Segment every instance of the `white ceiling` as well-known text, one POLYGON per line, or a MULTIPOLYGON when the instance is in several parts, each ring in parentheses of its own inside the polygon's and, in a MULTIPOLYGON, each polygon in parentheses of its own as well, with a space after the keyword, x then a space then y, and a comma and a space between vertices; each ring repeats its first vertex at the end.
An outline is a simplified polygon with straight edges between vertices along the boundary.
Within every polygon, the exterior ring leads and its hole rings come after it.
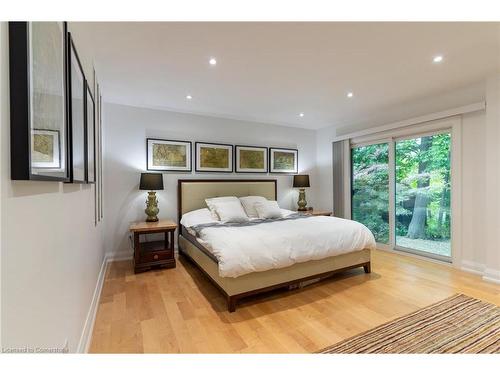
POLYGON ((83 23, 71 24, 76 36, 77 47, 93 54, 106 101, 125 104, 279 124, 314 129, 330 126, 358 125, 378 114, 435 96, 447 98, 443 105, 463 105, 465 101, 482 100, 483 90, 460 90, 482 81, 488 75, 500 71, 500 23, 142 23, 117 22, 113 23, 83 23), (432 57, 438 54, 445 56, 442 64, 432 64, 432 57), (214 68, 207 62, 212 55, 218 59, 214 68), (348 91, 355 92, 352 100, 345 97, 348 91), (186 94, 193 95, 193 100, 186 100, 186 94))

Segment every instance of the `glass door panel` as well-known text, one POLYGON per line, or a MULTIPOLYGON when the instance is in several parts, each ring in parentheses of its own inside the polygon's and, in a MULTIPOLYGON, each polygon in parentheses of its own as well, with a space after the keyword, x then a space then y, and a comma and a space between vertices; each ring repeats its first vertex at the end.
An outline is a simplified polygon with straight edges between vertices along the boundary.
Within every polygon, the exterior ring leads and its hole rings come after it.
POLYGON ((382 143, 356 147, 351 150, 352 174, 351 216, 353 220, 360 222, 369 228, 373 233, 378 243, 389 244, 389 161, 389 148, 387 143, 382 143))
POLYGON ((450 195, 451 189, 450 174, 451 170, 450 159, 450 153, 451 137, 450 133, 439 134, 395 141, 395 232, 396 248, 426 253, 439 258, 447 258, 451 257, 450 239, 451 235, 450 226, 450 195))

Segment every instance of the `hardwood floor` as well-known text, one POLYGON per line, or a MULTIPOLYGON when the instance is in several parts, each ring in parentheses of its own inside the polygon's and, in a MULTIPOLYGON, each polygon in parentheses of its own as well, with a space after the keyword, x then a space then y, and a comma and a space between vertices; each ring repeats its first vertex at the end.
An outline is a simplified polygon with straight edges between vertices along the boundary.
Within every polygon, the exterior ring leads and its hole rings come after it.
POLYGON ((365 274, 361 268, 297 290, 275 292, 243 301, 235 313, 228 313, 224 299, 211 283, 185 258, 180 258, 176 269, 157 270, 135 275, 130 261, 112 263, 108 269, 96 319, 90 351, 96 353, 141 353, 145 352, 182 353, 295 353, 312 352, 443 299, 455 293, 461 293, 500 305, 500 285, 483 282, 480 277, 454 269, 448 266, 397 254, 374 250, 372 254, 372 274, 365 274))

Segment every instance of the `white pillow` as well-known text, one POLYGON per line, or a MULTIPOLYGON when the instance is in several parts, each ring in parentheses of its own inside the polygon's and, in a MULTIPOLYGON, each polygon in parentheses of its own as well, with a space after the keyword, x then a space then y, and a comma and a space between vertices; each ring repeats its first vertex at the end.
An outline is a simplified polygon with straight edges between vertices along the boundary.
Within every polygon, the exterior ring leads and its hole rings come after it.
POLYGON ((257 212, 254 206, 255 203, 260 202, 265 202, 268 200, 264 197, 260 196, 247 196, 245 197, 240 197, 239 199, 246 213, 249 218, 257 218, 259 217, 257 212))
POLYGON ((218 221, 221 219, 220 218, 217 213, 217 204, 221 202, 229 201, 238 202, 239 204, 239 200, 237 197, 233 196, 222 196, 224 197, 207 198, 205 201, 212 215, 213 219, 218 221))
POLYGON ((268 201, 264 202, 257 202, 253 205, 256 210, 259 218, 264 219, 280 218, 283 216, 281 210, 276 201, 268 201))
POLYGON ((185 213, 182 217, 180 222, 183 226, 187 228, 191 227, 195 225, 207 223, 214 223, 218 220, 214 220, 210 212, 207 208, 203 208, 185 213))
POLYGON ((222 222, 227 223, 231 222, 236 223, 246 222, 250 220, 249 219, 244 210, 240 202, 238 201, 222 201, 217 203, 216 210, 217 213, 222 222))

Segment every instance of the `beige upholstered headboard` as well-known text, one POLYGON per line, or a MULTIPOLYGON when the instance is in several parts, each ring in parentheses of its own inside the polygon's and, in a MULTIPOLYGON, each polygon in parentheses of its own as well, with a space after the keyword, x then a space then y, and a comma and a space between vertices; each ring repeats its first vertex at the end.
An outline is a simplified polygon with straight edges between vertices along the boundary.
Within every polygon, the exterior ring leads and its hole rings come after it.
POLYGON ((178 218, 179 222, 184 213, 198 209, 207 207, 205 201, 206 198, 225 196, 234 196, 239 197, 253 195, 262 196, 272 200, 277 200, 277 188, 275 179, 263 180, 242 179, 226 180, 219 179, 215 180, 192 180, 178 180, 178 218))

